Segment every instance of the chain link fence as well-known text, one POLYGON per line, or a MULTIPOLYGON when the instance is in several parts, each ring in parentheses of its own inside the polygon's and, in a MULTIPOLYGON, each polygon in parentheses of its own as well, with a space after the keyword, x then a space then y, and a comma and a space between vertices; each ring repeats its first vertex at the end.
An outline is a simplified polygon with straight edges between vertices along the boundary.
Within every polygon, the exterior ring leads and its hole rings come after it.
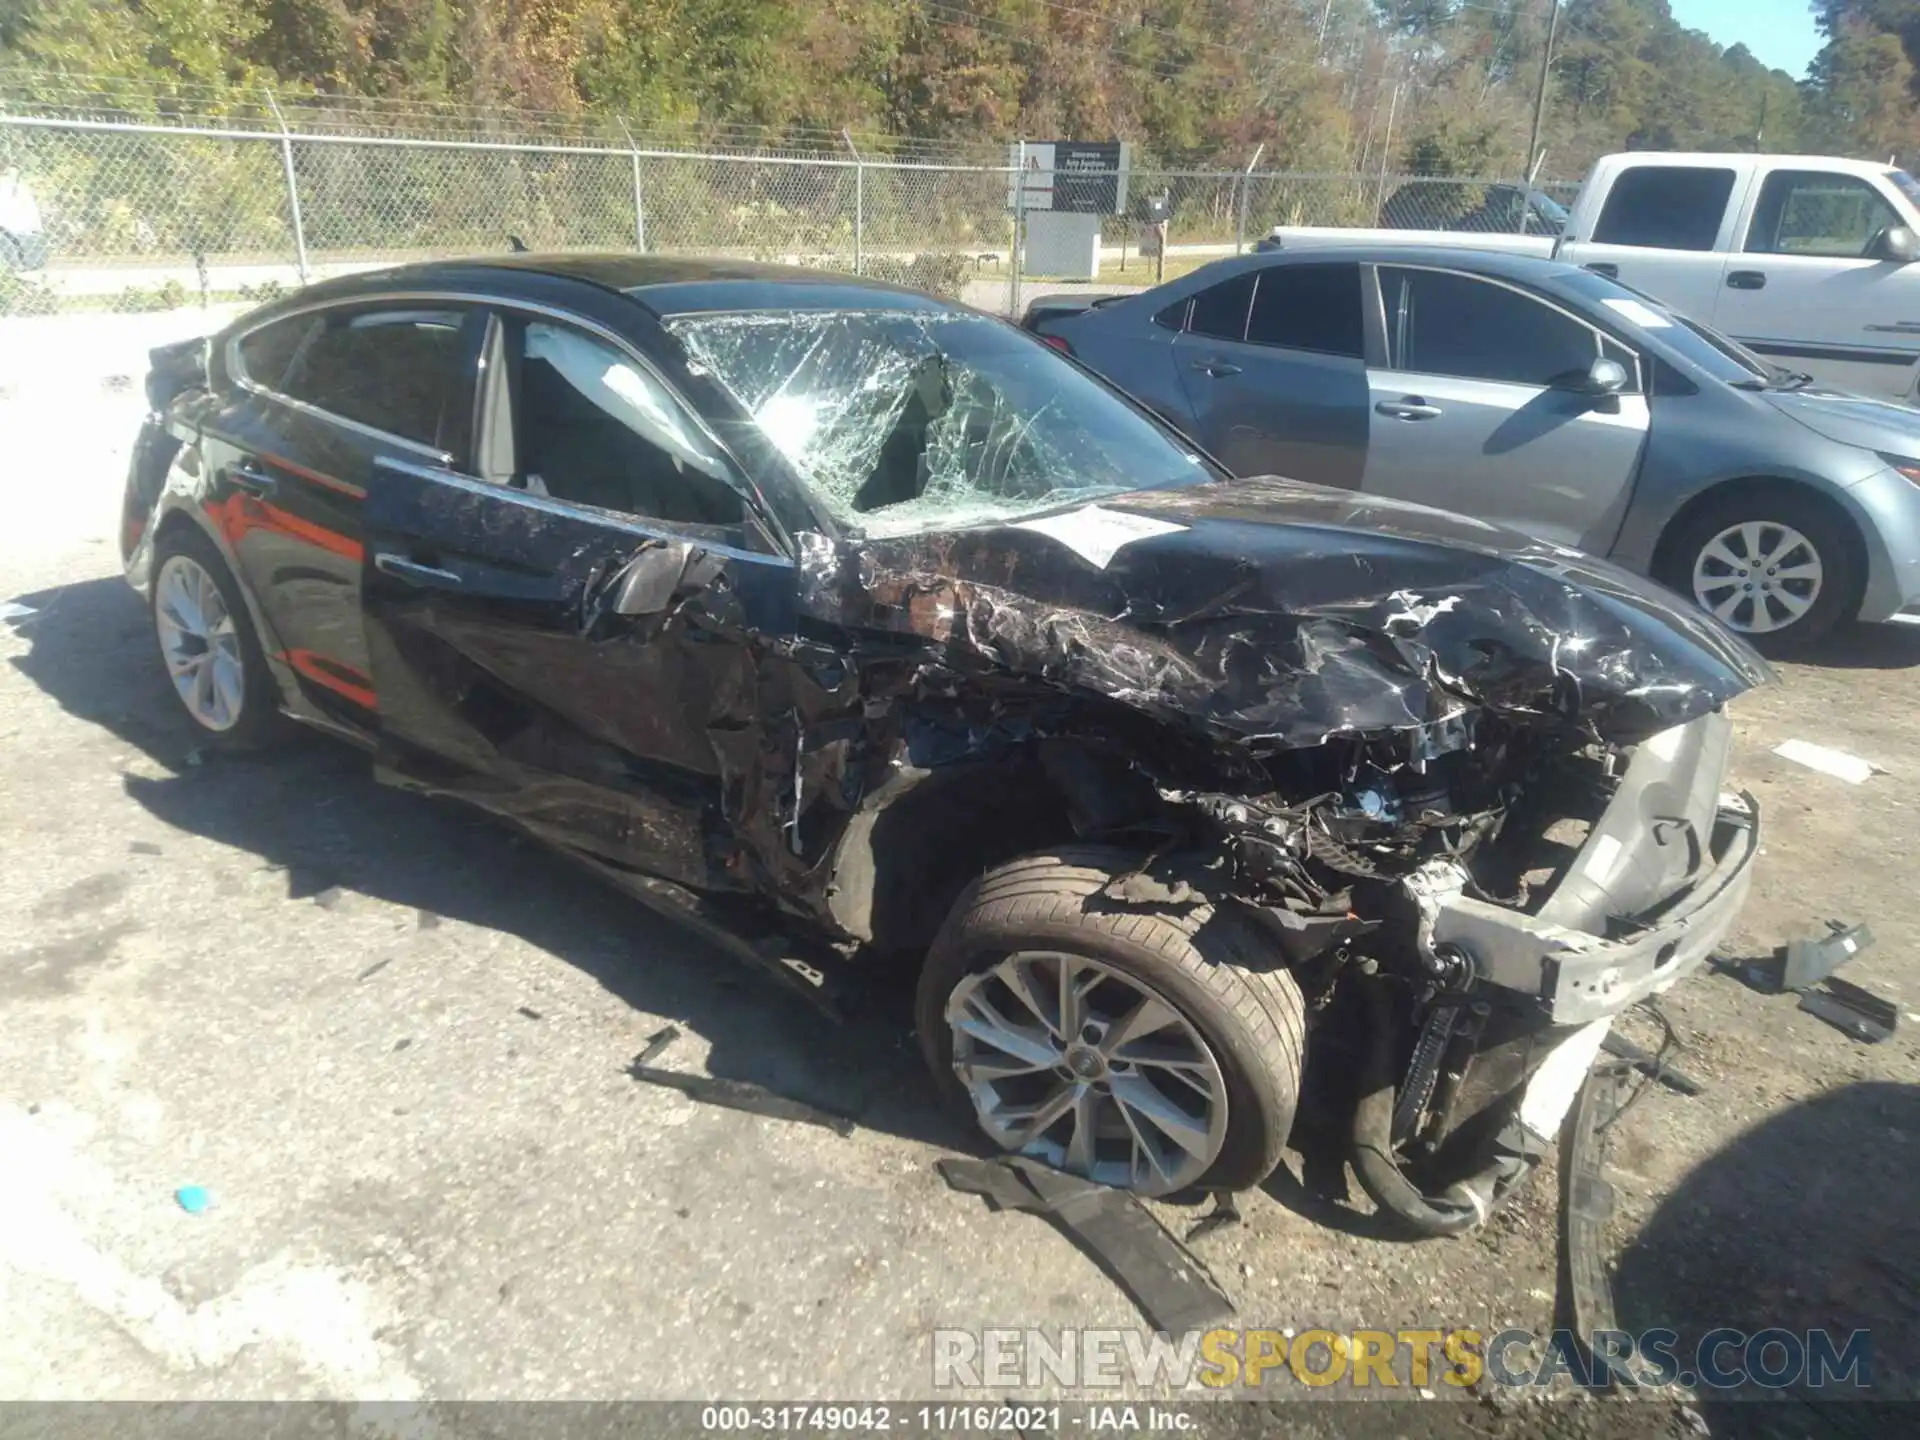
MULTIPOLYGON (((277 108, 229 127, 0 113, 0 313, 79 309, 138 310, 261 297, 353 268, 496 250, 624 250, 765 260, 862 273, 1003 311, 1018 308, 1024 283, 1058 281, 1022 267, 1020 205, 1009 166, 864 154, 848 137, 843 153, 671 148, 629 132, 454 138, 358 133, 296 109, 290 120, 277 108)), ((1275 226, 1377 226, 1552 235, 1574 187, 1453 178, 1135 169, 1127 176, 1127 212, 1101 222, 1096 283, 1139 287, 1248 248, 1275 226), (1166 254, 1158 254, 1146 205, 1158 196, 1171 216, 1166 254)))

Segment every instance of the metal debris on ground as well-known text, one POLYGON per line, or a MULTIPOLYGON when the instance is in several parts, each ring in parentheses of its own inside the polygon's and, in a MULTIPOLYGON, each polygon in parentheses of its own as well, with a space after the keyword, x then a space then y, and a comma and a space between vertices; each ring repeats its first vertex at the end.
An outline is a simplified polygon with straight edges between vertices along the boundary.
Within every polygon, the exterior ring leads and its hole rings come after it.
POLYGON ((1881 769, 1870 762, 1837 750, 1800 740, 1787 740, 1774 748, 1774 755, 1854 785, 1863 783, 1881 769))
POLYGON ((1865 924, 1849 928, 1840 920, 1829 920, 1829 934, 1822 938, 1795 940, 1785 946, 1781 958, 1780 988, 1799 992, 1825 979, 1873 943, 1874 937, 1865 924))
POLYGON ((1862 1043, 1875 1044, 1890 1038, 1896 1031, 1899 1013, 1894 1004, 1846 981, 1830 977, 1819 986, 1802 992, 1797 1008, 1832 1025, 1862 1043))
POLYGON ((851 1117, 835 1114, 791 1097, 782 1096, 754 1083, 714 1077, 690 1075, 658 1069, 635 1062, 626 1072, 635 1080, 677 1090, 693 1100, 771 1118, 818 1126, 846 1138, 854 1132, 855 1124, 851 1117))
POLYGON ((1007 1156, 987 1161, 945 1157, 936 1165, 952 1189, 985 1197, 995 1209, 1025 1211, 1047 1218, 1126 1292, 1154 1328, 1173 1334, 1207 1329, 1234 1315, 1234 1307, 1202 1264, 1130 1194, 1046 1167, 1021 1157, 1007 1156))
POLYGON ((1602 1038, 1602 1048, 1607 1054, 1624 1061, 1641 1074, 1685 1096, 1697 1096, 1704 1093, 1704 1086, 1667 1063, 1662 1056, 1647 1051, 1611 1030, 1602 1038))

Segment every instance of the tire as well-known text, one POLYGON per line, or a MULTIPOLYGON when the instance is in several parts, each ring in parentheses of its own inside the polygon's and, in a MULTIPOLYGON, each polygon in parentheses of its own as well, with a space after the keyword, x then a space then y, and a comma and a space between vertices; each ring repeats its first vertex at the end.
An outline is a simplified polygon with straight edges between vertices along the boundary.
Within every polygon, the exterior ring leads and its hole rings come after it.
POLYGON ((1656 578, 1710 612, 1765 654, 1794 654, 1823 637, 1856 609, 1864 577, 1859 573, 1856 540, 1842 517, 1811 495, 1781 485, 1756 485, 1752 489, 1719 497, 1685 518, 1662 546, 1663 562, 1656 578), (1744 560, 1743 547, 1756 537, 1761 554, 1781 561, 1780 570, 1806 570, 1809 554, 1820 572, 1811 589, 1804 579, 1785 580, 1763 573, 1747 577, 1725 559, 1744 560), (1757 582, 1779 587, 1771 596, 1763 589, 1750 595, 1731 587, 1757 582), (1788 618, 1795 603, 1812 599, 1798 618, 1788 618), (1769 628, 1760 628, 1761 606, 1769 628), (1728 534, 1749 526, 1738 539, 1728 534))
POLYGON ((198 532, 182 528, 161 539, 155 548, 149 609, 156 641, 172 690, 202 742, 226 749, 242 750, 262 746, 280 734, 277 690, 238 585, 214 545, 198 532), (194 620, 210 618, 211 605, 204 616, 192 605, 181 608, 175 582, 195 585, 188 598, 198 599, 197 578, 203 574, 210 583, 231 623, 230 645, 217 643, 228 635, 215 620, 216 644, 201 646, 214 668, 203 687, 189 685, 175 661, 185 647, 175 643, 181 634, 195 629, 194 620), (212 694, 220 703, 210 708, 188 695, 212 694))
MULTIPOLYGON (((1151 908, 1108 900, 1101 892, 1138 865, 1137 854, 1103 847, 1073 847, 1022 857, 988 871, 962 893, 933 943, 919 981, 915 1016, 922 1050, 945 1104, 999 1145, 1143 1194, 1172 1194, 1198 1188, 1243 1189, 1259 1185, 1277 1166, 1293 1123, 1300 1091, 1305 1029, 1303 996, 1290 973, 1269 967, 1273 950, 1247 919, 1196 896, 1192 905, 1151 908), (1057 1002, 1051 1019, 1007 1009, 1014 991, 1002 978, 1006 964, 1021 967, 1043 1004, 1048 975, 1067 965, 1084 990, 1084 1016, 1107 1020, 1110 1035, 1135 994, 1159 1000, 1177 1017, 1144 1047, 1124 1037, 1114 1047, 1116 1068, 1094 1081, 1066 1066, 997 1082, 1006 1108, 1045 1108, 1039 1094, 1094 1089, 1101 1137, 1093 1164, 1078 1163, 1066 1149, 1083 1112, 1076 1107, 1025 1146, 994 1130, 956 1066, 956 1049, 971 1051, 974 1060, 1006 1061, 1006 1053, 954 1029, 949 1012, 979 1019, 967 1005, 983 999, 1010 1020, 1024 1013, 1023 1043, 1038 1035, 1060 1052, 1057 1002), (1180 1071, 1201 1077, 1223 1100, 1225 1116, 1197 1128, 1180 1119, 1181 1132, 1208 1129, 1207 1153, 1197 1156, 1142 1119, 1172 1093, 1212 1117, 1214 1111, 1161 1062, 1127 1056, 1178 1054, 1191 1035, 1214 1068, 1180 1060, 1180 1071), (1162 1166, 1143 1158, 1141 1135, 1168 1159, 1162 1166), (1147 1109, 1130 1109, 1117 1099, 1123 1085, 1135 1102, 1146 1095, 1147 1109)), ((1066 1048, 1075 1064, 1104 1065, 1087 1059, 1085 1044, 1066 1048)))

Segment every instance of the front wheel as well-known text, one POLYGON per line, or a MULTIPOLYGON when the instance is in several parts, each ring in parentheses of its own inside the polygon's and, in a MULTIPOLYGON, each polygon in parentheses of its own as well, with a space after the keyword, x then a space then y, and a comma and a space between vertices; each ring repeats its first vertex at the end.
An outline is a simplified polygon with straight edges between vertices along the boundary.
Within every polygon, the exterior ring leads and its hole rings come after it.
POLYGON ((1189 906, 1150 908, 1106 900, 1107 886, 1138 864, 1127 852, 1086 846, 1025 857, 990 870, 962 894, 934 943, 919 982, 916 1019, 923 1053, 945 1100, 1001 1147, 1114 1187, 1159 1196, 1197 1187, 1239 1189, 1260 1184, 1278 1163, 1298 1104, 1304 1043, 1304 1002, 1298 987, 1248 920, 1196 897, 1189 906))
POLYGON ((1729 495, 1689 517, 1668 544, 1661 579, 1762 650, 1778 654, 1798 649, 1825 635, 1846 616, 1859 591, 1860 581, 1844 521, 1812 497, 1773 487, 1757 487, 1748 493, 1729 495))

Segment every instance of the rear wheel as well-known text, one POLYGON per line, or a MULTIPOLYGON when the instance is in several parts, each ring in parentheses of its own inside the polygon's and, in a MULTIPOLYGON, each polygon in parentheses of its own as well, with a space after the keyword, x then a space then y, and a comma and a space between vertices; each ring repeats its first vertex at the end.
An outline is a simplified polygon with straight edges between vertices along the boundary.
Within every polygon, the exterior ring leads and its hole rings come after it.
POLYGON ((1304 1004, 1292 975, 1271 967, 1272 951, 1246 919, 1197 898, 1190 906, 1153 909, 1106 900, 1103 891, 1138 862, 1127 852, 1088 847, 1024 857, 988 871, 961 896, 933 945, 918 986, 917 1021, 923 1053, 947 1102, 1001 1147, 1116 1187, 1159 1196, 1193 1188, 1246 1188, 1262 1182, 1280 1160, 1297 1105, 1304 1043, 1304 1004))
POLYGON ((1688 517, 1665 548, 1662 580, 1758 647, 1776 654, 1794 650, 1822 637, 1841 621, 1855 602, 1860 582, 1845 522, 1814 498, 1778 487, 1758 487, 1749 493, 1731 494, 1688 517))
POLYGON ((167 673, 183 709, 205 739, 225 747, 247 748, 269 738, 278 720, 273 683, 238 587, 212 545, 196 533, 181 531, 163 539, 155 549, 151 608, 155 635, 167 673))

